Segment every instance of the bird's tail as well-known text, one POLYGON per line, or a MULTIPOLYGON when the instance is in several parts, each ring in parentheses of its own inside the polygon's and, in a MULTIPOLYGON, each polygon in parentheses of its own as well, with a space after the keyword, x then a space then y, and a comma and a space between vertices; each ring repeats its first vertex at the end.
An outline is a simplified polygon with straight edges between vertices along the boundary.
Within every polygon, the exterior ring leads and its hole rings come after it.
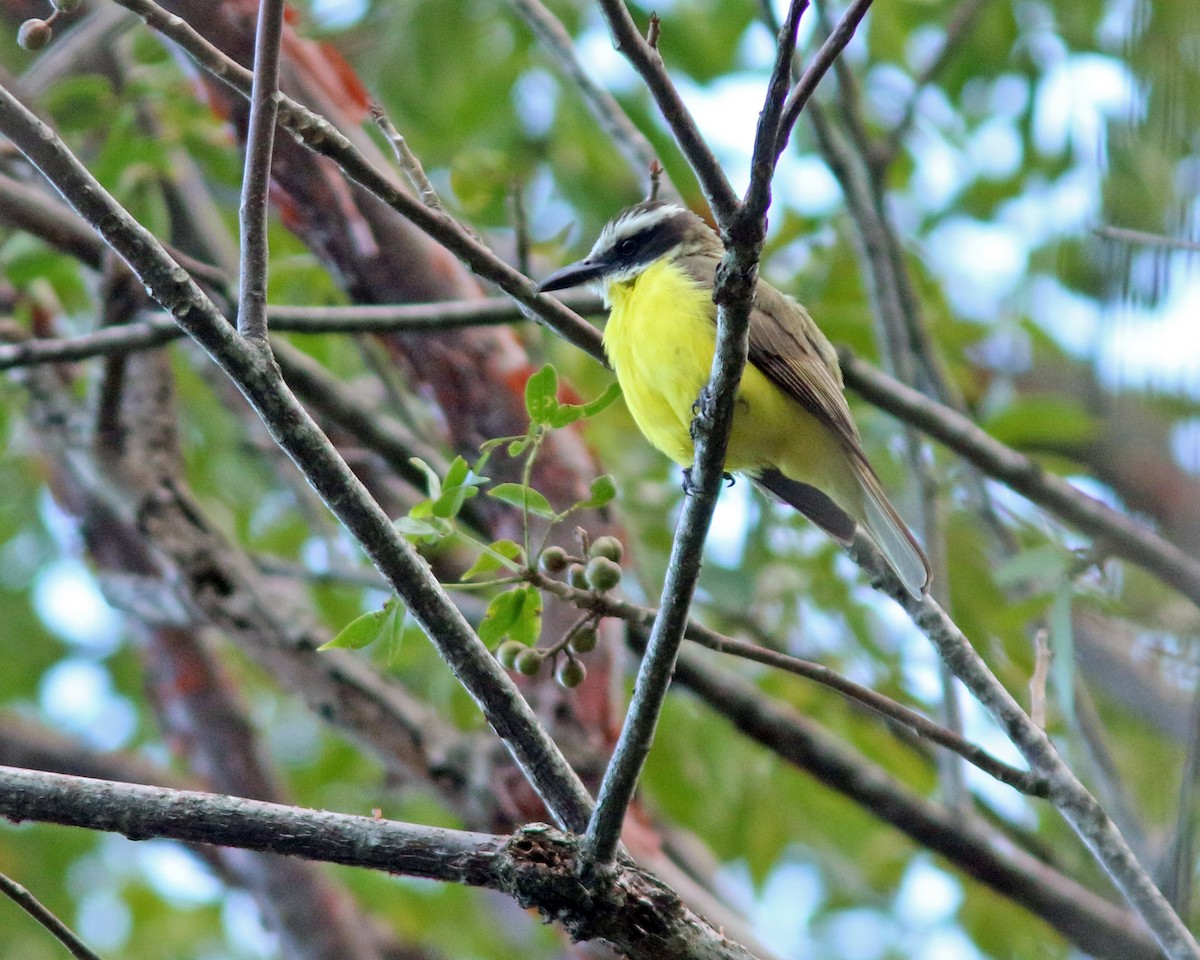
POLYGON ((931 573, 928 561, 916 539, 888 500, 874 471, 864 460, 855 464, 858 477, 864 496, 864 526, 881 551, 908 592, 918 600, 927 592, 931 573))
POLYGON ((874 471, 864 459, 853 463, 863 496, 862 516, 857 518, 849 513, 816 487, 788 477, 776 469, 765 469, 754 479, 765 489, 779 499, 789 504, 844 546, 850 545, 860 523, 875 542, 908 592, 918 599, 927 591, 930 575, 928 562, 920 546, 888 500, 874 471))

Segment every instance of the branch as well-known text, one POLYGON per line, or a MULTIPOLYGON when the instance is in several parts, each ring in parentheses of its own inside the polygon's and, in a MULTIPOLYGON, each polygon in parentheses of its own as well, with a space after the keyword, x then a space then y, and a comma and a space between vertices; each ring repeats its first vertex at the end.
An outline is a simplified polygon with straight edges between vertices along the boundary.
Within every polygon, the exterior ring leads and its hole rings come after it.
POLYGON ((783 118, 775 148, 777 158, 786 146, 790 137, 790 133, 816 87, 854 35, 871 4, 872 0, 853 0, 840 21, 830 33, 814 58, 789 95, 783 109, 783 118))
POLYGON ((1172 237, 1136 230, 1105 225, 1094 227, 1092 232, 1103 238, 1137 245, 1154 246, 1186 251, 1200 251, 1200 241, 1172 237))
POLYGON ((874 405, 911 424, 942 443, 987 474, 1096 539, 1111 553, 1137 564, 1163 582, 1171 585, 1200 607, 1200 562, 1143 526, 1046 471, 1037 462, 996 441, 964 415, 939 404, 862 361, 846 349, 838 352, 846 385, 874 405))
POLYGON ((237 328, 244 337, 265 341, 267 336, 266 289, 269 253, 267 233, 268 197, 273 146, 278 108, 279 59, 284 10, 284 0, 260 0, 254 52, 254 70, 240 209, 241 245, 237 328))
POLYGON ((64 945, 76 960, 100 960, 99 956, 95 953, 64 923, 24 887, 0 872, 0 892, 7 896, 64 945))
POLYGON ((625 860, 613 884, 595 890, 579 881, 580 842, 542 825, 532 825, 510 837, 436 828, 388 820, 301 809, 239 798, 102 781, 0 767, 0 814, 14 821, 33 820, 121 833, 135 840, 157 837, 257 850, 497 890, 563 926, 574 940, 605 939, 632 960, 754 960, 742 947, 715 935, 706 922, 688 910, 668 888, 625 860))
POLYGON ((850 548, 851 557, 870 575, 873 586, 898 602, 935 647, 943 660, 992 716, 1035 773, 1045 776, 1051 786, 1048 797, 1083 841, 1134 909, 1141 915, 1168 957, 1178 960, 1200 958, 1200 947, 1137 859, 1112 820, 1060 757, 1044 730, 1035 725, 983 661, 959 628, 932 597, 913 598, 886 564, 877 547, 861 532, 850 548))
MULTIPOLYGON (((776 63, 759 120, 753 169, 746 202, 737 205, 727 217, 717 213, 727 248, 716 274, 713 298, 717 305, 716 345, 710 379, 697 402, 698 413, 692 427, 695 463, 688 474, 689 490, 675 535, 665 577, 660 608, 652 628, 623 727, 599 790, 585 841, 597 867, 606 868, 615 858, 624 819, 650 748, 688 620, 688 613, 700 572, 703 549, 723 479, 725 458, 733 422, 736 395, 747 359, 750 318, 761 251, 766 231, 765 215, 775 163, 770 151, 775 142, 800 15, 806 0, 793 0, 787 22, 779 33, 776 63)), ((659 78, 671 92, 675 91, 665 73, 659 78)), ((609 3, 602 4, 612 23, 609 3)), ((701 168, 693 167, 703 180, 701 168)))
MULTIPOLYGON (((989 775, 1027 795, 1044 798, 1049 790, 1044 778, 1004 763, 986 751, 914 710, 878 692, 854 682, 823 665, 781 653, 759 645, 724 635, 690 619, 685 629, 685 638, 705 648, 765 665, 818 683, 933 742, 959 755, 989 775)), ((605 617, 614 617, 636 626, 650 628, 659 611, 607 595, 572 587, 535 571, 529 578, 534 585, 583 609, 605 617)))
POLYGON ((963 818, 918 796, 882 768, 854 752, 792 708, 764 698, 760 690, 745 680, 704 663, 693 652, 682 651, 675 679, 714 710, 728 719, 739 731, 940 856, 959 869, 1043 919, 1088 954, 1114 960, 1161 960, 1161 953, 1135 914, 1111 903, 1012 844, 1010 840, 973 818, 963 818))
POLYGON ((569 829, 582 829, 590 814, 591 798, 510 679, 483 645, 412 547, 398 535, 393 525, 283 383, 262 342, 240 338, 200 288, 144 228, 122 209, 52 132, 0 86, 0 132, 4 133, 126 261, 149 291, 209 353, 246 396, 281 447, 289 454, 335 515, 345 524, 389 581, 502 738, 553 814, 569 829))
MULTIPOLYGON (((372 165, 334 125, 283 94, 278 94, 279 121, 300 143, 336 162, 346 176, 370 192, 458 257, 469 269, 492 282, 524 307, 524 314, 550 327, 570 342, 604 363, 597 330, 554 298, 536 293, 536 284, 503 261, 443 211, 431 209, 396 186, 388 176, 372 165)), ((170 14, 152 0, 116 0, 182 48, 196 63, 235 92, 248 97, 252 84, 252 75, 198 34, 182 19, 170 14)))
MULTIPOLYGON (((714 155, 701 135, 694 120, 666 71, 656 44, 649 43, 641 36, 628 11, 623 0, 600 0, 599 6, 612 34, 615 45, 642 78, 655 100, 680 149, 693 169, 717 222, 723 226, 731 221, 739 206, 738 199, 714 155)), ((658 21, 656 16, 651 17, 651 29, 656 31, 658 21)))
MULTIPOLYGON (((658 159, 653 146, 629 118, 611 93, 593 81, 577 58, 571 36, 553 13, 538 0, 510 0, 511 4, 539 40, 543 49, 561 72, 581 95, 584 103, 606 137, 616 146, 632 172, 649 175, 658 159)), ((680 196, 675 186, 660 173, 660 190, 665 200, 679 202, 680 196)))

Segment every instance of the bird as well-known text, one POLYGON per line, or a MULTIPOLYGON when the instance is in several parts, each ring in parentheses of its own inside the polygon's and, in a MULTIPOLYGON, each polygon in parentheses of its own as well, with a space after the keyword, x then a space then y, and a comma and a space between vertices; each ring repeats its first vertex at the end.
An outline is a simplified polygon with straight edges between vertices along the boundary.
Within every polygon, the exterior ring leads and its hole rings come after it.
MULTIPOLYGON (((860 436, 843 392, 842 376, 835 349, 799 302, 759 278, 750 315, 748 360, 736 399, 725 470, 747 474, 771 495, 792 506, 845 547, 861 528, 873 540, 908 593, 919 599, 929 590, 930 566, 919 544, 888 499, 862 447, 860 436)), ((685 489, 694 457, 692 423, 698 400, 709 381, 716 341, 715 272, 725 250, 719 236, 699 215, 673 203, 651 200, 623 209, 605 226, 587 256, 552 273, 537 288, 546 293, 586 284, 602 295, 610 313, 601 340, 634 421, 651 444, 685 469, 685 489)))

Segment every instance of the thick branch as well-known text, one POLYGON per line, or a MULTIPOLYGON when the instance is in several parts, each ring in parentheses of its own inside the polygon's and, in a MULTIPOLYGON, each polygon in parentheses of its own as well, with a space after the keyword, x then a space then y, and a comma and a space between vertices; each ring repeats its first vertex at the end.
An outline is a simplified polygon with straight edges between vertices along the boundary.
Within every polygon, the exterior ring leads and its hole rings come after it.
POLYGON ((121 833, 135 840, 156 837, 258 850, 498 890, 563 925, 574 940, 604 939, 633 960, 754 960, 749 953, 732 942, 714 936, 708 924, 687 909, 672 892, 649 875, 624 860, 611 883, 592 888, 579 881, 580 842, 541 825, 530 826, 510 837, 435 828, 387 820, 300 809, 245 799, 94 780, 0 767, 0 814, 12 820, 34 820, 121 833))

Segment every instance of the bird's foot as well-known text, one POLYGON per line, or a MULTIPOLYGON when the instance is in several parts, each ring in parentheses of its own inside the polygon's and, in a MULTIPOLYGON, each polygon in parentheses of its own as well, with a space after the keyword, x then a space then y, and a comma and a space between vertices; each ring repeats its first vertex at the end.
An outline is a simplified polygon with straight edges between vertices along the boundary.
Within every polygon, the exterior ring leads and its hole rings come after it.
POLYGON ((715 400, 708 384, 706 384, 693 404, 691 410, 693 418, 690 428, 691 440, 696 441, 700 421, 704 421, 705 428, 711 427, 713 419, 713 407, 715 400))
MULTIPOLYGON (((691 496, 696 488, 692 476, 692 467, 685 467, 683 471, 682 487, 683 491, 686 496, 691 496)), ((734 486, 736 478, 731 472, 723 472, 722 476, 726 483, 727 488, 734 486)))

